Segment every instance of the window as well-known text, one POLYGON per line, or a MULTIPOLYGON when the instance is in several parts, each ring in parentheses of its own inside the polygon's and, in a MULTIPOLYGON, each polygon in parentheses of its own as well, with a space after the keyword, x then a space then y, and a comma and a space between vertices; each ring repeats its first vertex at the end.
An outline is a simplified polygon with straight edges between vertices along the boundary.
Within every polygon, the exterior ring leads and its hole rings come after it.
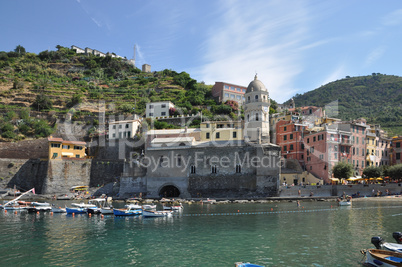
POLYGON ((216 139, 220 139, 220 133, 218 131, 216 134, 216 139))
POLYGON ((126 124, 125 127, 127 130, 129 128, 129 124, 126 124))
POLYGON ((259 121, 259 115, 260 114, 256 113, 256 121, 259 121))
POLYGON ((283 149, 284 152, 288 151, 287 150, 287 146, 284 146, 283 149))
POLYGON ((166 112, 161 112, 161 116, 166 116, 166 112))
POLYGON ((293 134, 290 134, 290 140, 294 139, 293 138, 293 134))
POLYGON ((250 117, 248 113, 247 118, 247 122, 249 122, 249 117, 250 117))
POLYGON ((216 174, 217 173, 217 169, 216 165, 212 165, 214 166, 211 166, 211 173, 216 174))
POLYGON ((196 168, 193 164, 190 169, 190 173, 193 174, 197 173, 196 172, 196 168))
POLYGON ((233 138, 237 138, 237 132, 235 130, 233 133, 233 138))
POLYGON ((115 132, 114 134, 113 132, 112 137, 115 138, 116 136, 115 132))
POLYGON ((179 168, 182 164, 182 160, 181 155, 177 155, 177 165, 179 168))
POLYGON ((114 125, 113 124, 112 129, 116 129, 116 125, 114 125))
POLYGON ((207 123, 206 126, 206 128, 210 128, 210 124, 207 123))
POLYGON ((311 147, 310 150, 311 153, 314 153, 314 147, 311 147))
POLYGON ((60 148, 61 146, 62 145, 58 144, 51 143, 51 147, 56 148, 60 148))
POLYGON ((70 149, 70 146, 68 145, 63 145, 62 148, 65 149, 70 149))
POLYGON ((307 138, 307 143, 309 143, 309 138, 307 138))
POLYGON ((154 114, 153 113, 149 113, 149 117, 152 117, 154 114))
POLYGON ((236 173, 241 173, 241 165, 236 165, 236 173))
POLYGON ((162 156, 160 157, 159 166, 162 167, 164 159, 164 157, 162 156))
POLYGON ((291 144, 289 150, 292 151, 293 149, 293 144, 291 144))
POLYGON ((52 159, 53 158, 54 159, 58 157, 58 153, 53 153, 52 159))
POLYGON ((122 125, 119 125, 119 129, 122 129, 122 125))
POLYGON ((287 127, 285 125, 284 130, 285 131, 287 131, 287 127))
POLYGON ((149 106, 149 109, 153 109, 154 107, 151 103, 149 106))
POLYGON ((74 150, 81 150, 84 148, 81 146, 74 146, 74 150))
POLYGON ((229 93, 226 93, 224 94, 225 98, 229 98, 229 93))
POLYGON ((288 140, 287 139, 287 135, 284 135, 284 141, 288 140))
POLYGON ((255 95, 255 100, 258 100, 258 95, 255 95))
POLYGON ((401 153, 396 153, 396 160, 400 160, 401 158, 401 153))
POLYGON ((313 137, 313 142, 316 142, 316 136, 313 137))
POLYGON ((77 158, 80 158, 80 155, 78 154, 77 153, 75 157, 77 158))
POLYGON ((397 142, 395 143, 396 147, 396 148, 400 148, 401 146, 401 142, 397 142))
POLYGON ((162 108, 166 108, 166 104, 162 104, 161 107, 162 108))

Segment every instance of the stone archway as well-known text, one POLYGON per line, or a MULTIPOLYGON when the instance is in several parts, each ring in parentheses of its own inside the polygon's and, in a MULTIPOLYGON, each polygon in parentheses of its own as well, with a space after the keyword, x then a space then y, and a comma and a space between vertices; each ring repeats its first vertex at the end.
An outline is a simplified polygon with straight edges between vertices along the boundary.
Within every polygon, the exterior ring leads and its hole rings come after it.
POLYGON ((166 185, 161 188, 159 192, 159 196, 163 197, 172 198, 176 198, 180 196, 180 191, 176 186, 170 185, 166 185))

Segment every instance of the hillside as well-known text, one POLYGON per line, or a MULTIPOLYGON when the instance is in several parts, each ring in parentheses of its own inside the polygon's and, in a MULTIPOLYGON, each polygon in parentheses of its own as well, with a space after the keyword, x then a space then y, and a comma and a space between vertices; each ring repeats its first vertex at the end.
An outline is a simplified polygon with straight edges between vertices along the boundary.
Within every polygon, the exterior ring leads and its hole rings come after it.
POLYGON ((305 106, 309 105, 320 106, 324 106, 330 102, 338 100, 339 110, 339 119, 348 120, 364 117, 371 124, 379 124, 389 132, 390 136, 399 134, 402 135, 402 77, 396 76, 373 73, 371 76, 347 77, 343 79, 329 83, 314 90, 305 93, 301 95, 297 94, 294 98, 296 106, 305 106))
MULTIPOLYGON (((29 137, 46 137, 57 127, 54 120, 43 121, 38 125, 38 120, 33 120, 31 115, 39 113, 59 117, 74 109, 73 121, 84 121, 84 117, 92 115, 96 116, 101 102, 106 104, 106 116, 113 115, 125 115, 135 113, 141 115, 145 114, 146 103, 160 101, 172 101, 177 108, 171 112, 175 114, 195 114, 202 110, 205 117, 225 114, 235 118, 237 108, 229 105, 220 105, 212 98, 211 87, 193 79, 185 72, 178 73, 172 70, 166 70, 149 73, 142 72, 123 59, 117 58, 78 54, 73 50, 65 47, 57 46, 57 51, 44 51, 37 54, 26 52, 22 46, 18 46, 14 51, 6 52, 0 51, 0 134, 3 138, 20 140, 29 137), (49 127, 45 127, 46 122, 49 127)), ((161 123, 159 127, 173 127, 161 123)), ((94 128, 98 124, 94 121, 94 128)))

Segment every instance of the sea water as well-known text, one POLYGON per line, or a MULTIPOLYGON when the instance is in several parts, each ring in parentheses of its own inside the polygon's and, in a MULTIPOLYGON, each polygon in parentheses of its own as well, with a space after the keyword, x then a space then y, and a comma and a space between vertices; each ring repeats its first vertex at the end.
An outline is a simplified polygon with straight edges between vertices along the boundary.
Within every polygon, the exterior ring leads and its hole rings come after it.
POLYGON ((265 266, 359 266, 363 256, 359 250, 374 247, 370 242, 371 236, 382 236, 386 241, 393 242, 392 232, 402 231, 402 201, 354 201, 352 207, 338 207, 335 202, 317 202, 301 201, 299 208, 295 202, 231 204, 198 204, 184 205, 184 210, 169 218, 145 218, 141 216, 127 217, 76 215, 18 212, 0 210, 0 266, 122 266, 126 265, 139 266, 234 266, 234 262, 249 262, 265 266))

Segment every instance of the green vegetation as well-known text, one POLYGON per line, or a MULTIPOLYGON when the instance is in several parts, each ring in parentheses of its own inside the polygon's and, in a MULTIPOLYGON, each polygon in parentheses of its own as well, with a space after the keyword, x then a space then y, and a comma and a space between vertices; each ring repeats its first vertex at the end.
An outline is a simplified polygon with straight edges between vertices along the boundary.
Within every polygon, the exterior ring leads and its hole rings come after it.
POLYGON ((339 162, 334 166, 332 170, 335 178, 343 179, 347 179, 351 177, 353 173, 353 165, 350 164, 345 162, 339 162))
POLYGON ((376 73, 369 76, 349 77, 333 82, 327 84, 315 90, 294 96, 296 106, 306 106, 310 105, 319 106, 324 106, 334 101, 338 100, 339 110, 339 118, 346 120, 352 120, 364 117, 371 124, 379 124, 389 132, 390 136, 402 134, 402 77, 376 73))

